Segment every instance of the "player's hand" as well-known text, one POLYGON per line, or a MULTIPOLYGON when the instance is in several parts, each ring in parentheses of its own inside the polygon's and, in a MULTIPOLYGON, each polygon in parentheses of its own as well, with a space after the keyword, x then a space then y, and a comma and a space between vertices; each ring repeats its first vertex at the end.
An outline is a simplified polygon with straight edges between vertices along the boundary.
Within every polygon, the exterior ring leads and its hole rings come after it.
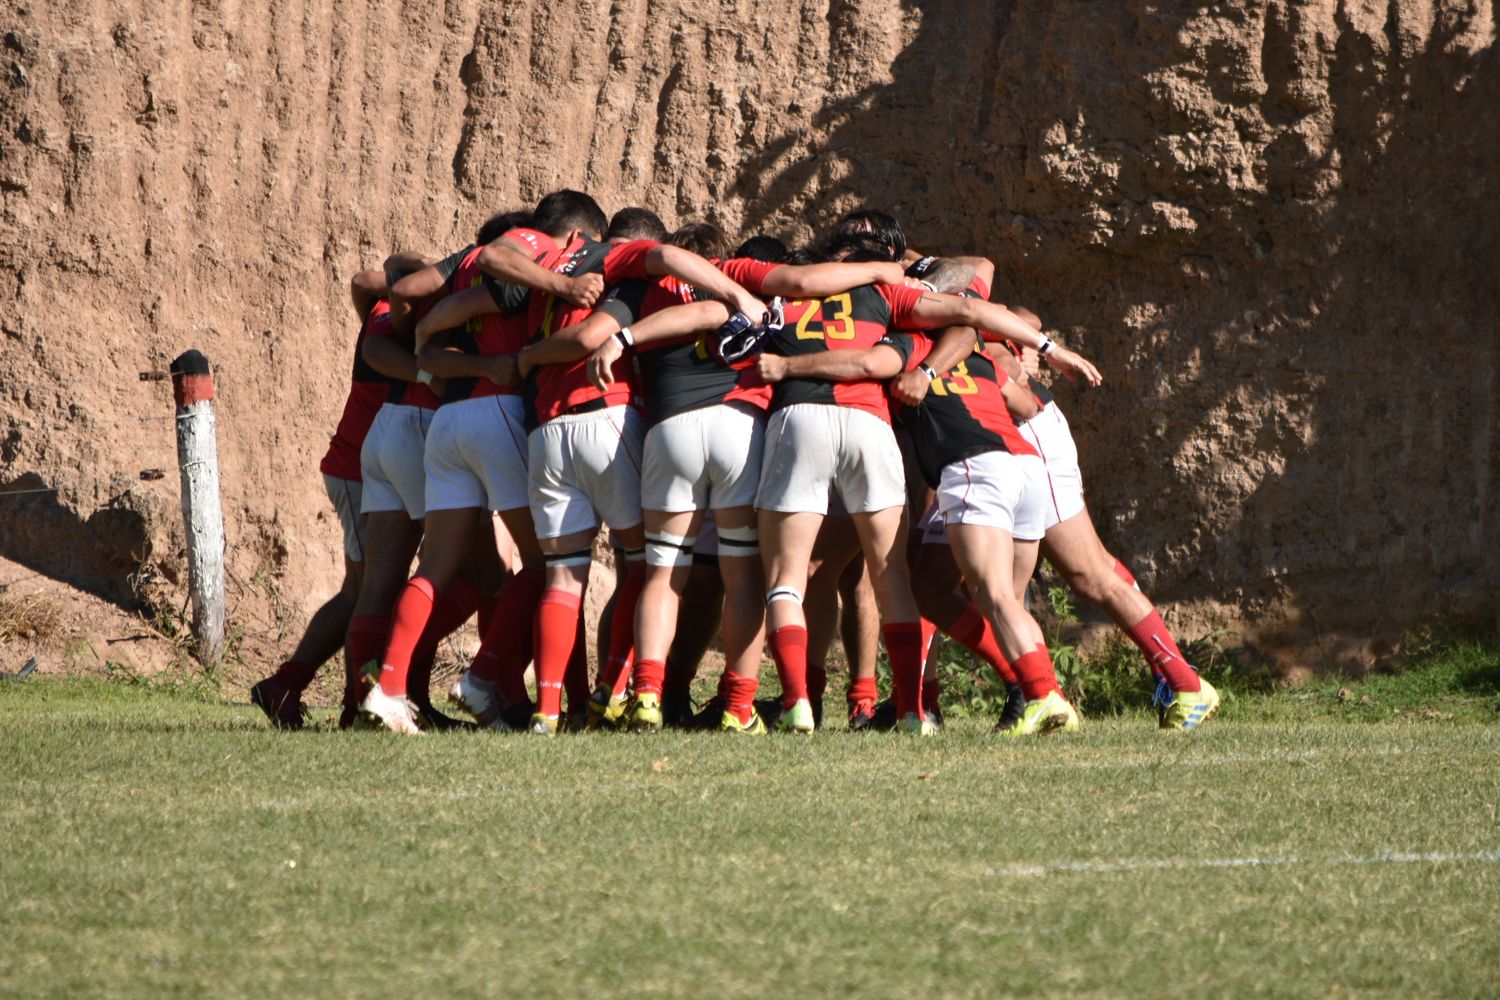
POLYGON ((613 367, 616 361, 623 356, 624 348, 616 337, 612 336, 597 348, 590 357, 587 364, 587 373, 590 381, 597 389, 604 390, 614 382, 613 367))
POLYGON ((890 388, 892 396, 905 405, 914 406, 920 404, 929 390, 931 382, 925 374, 919 370, 915 370, 901 374, 891 382, 890 388))
POLYGON ((1050 367, 1062 373, 1071 380, 1083 379, 1091 386, 1099 386, 1102 382, 1102 377, 1096 367, 1085 358, 1065 348, 1058 346, 1044 356, 1050 367))
POLYGON ((566 289, 561 297, 576 307, 591 309, 604 293, 604 277, 596 272, 568 278, 566 289))
POLYGON ((734 297, 729 304, 736 310, 748 317, 754 326, 763 326, 769 313, 767 306, 764 302, 742 289, 734 297))
POLYGON ((524 349, 516 355, 518 379, 524 380, 534 370, 536 366, 531 364, 529 355, 527 350, 524 349))
POLYGON ((922 278, 903 276, 898 283, 905 287, 922 291, 929 291, 931 290, 922 278))
POLYGON ((1027 376, 1033 378, 1039 377, 1041 371, 1040 356, 1036 349, 1031 347, 1023 347, 1021 355, 1021 367, 1027 376))
POLYGON ((757 355, 756 364, 757 371, 763 381, 767 383, 776 383, 781 381, 786 377, 787 361, 784 356, 769 354, 763 352, 757 355))
POLYGON ((516 353, 507 353, 492 356, 488 361, 486 379, 498 386, 511 386, 520 381, 519 366, 516 353))

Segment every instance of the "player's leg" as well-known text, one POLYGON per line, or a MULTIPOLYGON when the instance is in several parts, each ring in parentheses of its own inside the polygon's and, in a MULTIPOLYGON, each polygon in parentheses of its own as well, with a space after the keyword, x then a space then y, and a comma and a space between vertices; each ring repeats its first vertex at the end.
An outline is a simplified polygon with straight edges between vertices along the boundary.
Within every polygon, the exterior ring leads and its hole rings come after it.
POLYGON ((523 678, 532 658, 534 642, 533 629, 537 606, 545 586, 545 566, 529 507, 515 507, 500 510, 501 520, 517 552, 521 568, 501 588, 479 649, 467 670, 458 678, 449 694, 450 700, 474 717, 480 724, 501 729, 523 728, 528 723, 533 708, 523 678))
MULTIPOLYGON (((718 727, 724 708, 724 680, 721 674, 718 692, 694 714, 691 687, 703 659, 720 630, 725 594, 719 559, 717 524, 710 511, 704 518, 693 548, 693 562, 679 608, 675 634, 668 654, 663 697, 664 725, 692 728, 718 727)), ((753 598, 758 613, 763 615, 763 586, 758 585, 753 598)), ((760 573, 757 546, 754 561, 758 578, 760 573)))
POLYGON ((778 720, 778 728, 811 733, 814 723, 807 688, 807 622, 803 607, 803 595, 807 590, 810 556, 824 515, 812 512, 789 512, 761 509, 758 513, 758 530, 766 582, 765 631, 781 684, 783 712, 778 720))
POLYGON ((915 732, 927 731, 921 697, 922 665, 922 640, 918 609, 912 592, 906 558, 906 512, 903 504, 878 510, 857 512, 852 516, 861 541, 882 621, 882 635, 891 664, 897 712, 902 728, 915 732))
POLYGON ((537 707, 531 722, 531 732, 548 735, 556 734, 560 717, 563 681, 576 644, 584 594, 592 561, 592 544, 600 523, 598 514, 575 474, 580 470, 575 450, 579 421, 564 416, 533 430, 529 443, 530 506, 539 548, 545 562, 543 591, 538 601, 533 624, 535 670, 538 690, 537 707))
MULTIPOLYGON (((445 599, 447 591, 454 586, 476 542, 481 541, 480 531, 488 526, 488 513, 477 507, 450 509, 430 509, 425 520, 425 529, 417 571, 402 589, 391 614, 391 629, 382 660, 380 683, 387 696, 400 697, 408 694, 408 677, 414 652, 422 641, 436 607, 445 599)), ((471 615, 478 602, 469 600, 466 593, 464 601, 471 615)), ((426 701, 426 692, 422 691, 417 701, 426 701)))
POLYGON ((370 511, 366 516, 367 530, 366 562, 359 594, 349 626, 346 656, 347 666, 345 704, 363 707, 378 688, 380 661, 389 633, 391 610, 404 584, 422 537, 422 523, 409 518, 403 510, 370 511))
POLYGON ((877 693, 877 667, 880 638, 880 612, 868 566, 857 550, 838 578, 839 604, 838 626, 849 674, 846 696, 850 729, 864 728, 875 722, 877 693))
POLYGON ((754 699, 758 684, 761 656, 765 641, 766 582, 760 550, 760 539, 754 507, 746 504, 715 510, 720 533, 720 571, 723 582, 722 639, 726 662, 721 689, 725 704, 719 728, 741 732, 755 732, 764 728, 757 718, 754 699))
POLYGON ((859 410, 839 409, 841 448, 834 483, 855 522, 882 619, 882 635, 892 667, 893 682, 901 728, 922 734, 933 731, 921 705, 923 645, 921 619, 912 593, 907 560, 907 527, 905 474, 900 451, 889 425, 875 416, 859 410))
POLYGON ((1084 508, 1069 518, 1048 528, 1041 550, 1078 596, 1105 610, 1146 657, 1154 673, 1162 676, 1173 691, 1197 691, 1200 679, 1184 658, 1149 598, 1119 572, 1120 563, 1105 547, 1098 536, 1088 511, 1084 508))
MULTIPOLYGON (((816 723, 821 725, 823 695, 826 691, 828 655, 841 622, 839 601, 841 576, 852 565, 858 562, 859 550, 858 535, 840 499, 835 495, 828 499, 828 515, 821 524, 810 560, 807 591, 803 604, 808 632, 808 691, 816 723)), ((762 702, 767 718, 773 723, 778 712, 779 700, 767 699, 762 702)), ((846 646, 845 655, 852 667, 855 660, 855 650, 846 646)))
POLYGON ((1012 668, 998 645, 993 628, 968 597, 939 515, 925 530, 912 575, 915 595, 924 617, 938 625, 943 632, 989 665, 1005 686, 1007 697, 998 722, 998 728, 1007 728, 1017 719, 1025 703, 1025 698, 1012 668))
POLYGON ((1078 715, 1060 691, 1040 627, 1024 607, 1022 595, 1036 561, 1037 543, 1042 535, 1048 491, 1043 464, 1034 456, 1019 456, 995 450, 955 463, 944 469, 939 495, 953 554, 976 606, 991 624, 1003 654, 1011 664, 1026 699, 1019 721, 1005 732, 1014 736, 1078 727, 1078 715))

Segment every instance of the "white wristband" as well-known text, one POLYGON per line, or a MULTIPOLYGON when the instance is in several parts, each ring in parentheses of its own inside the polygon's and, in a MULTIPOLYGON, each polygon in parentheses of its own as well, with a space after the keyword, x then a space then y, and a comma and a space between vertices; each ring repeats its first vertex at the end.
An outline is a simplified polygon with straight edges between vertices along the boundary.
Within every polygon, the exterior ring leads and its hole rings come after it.
POLYGON ((917 370, 927 376, 930 382, 935 382, 938 377, 937 371, 927 363, 924 362, 917 365, 917 370))
POLYGON ((1038 354, 1045 356, 1052 352, 1057 346, 1056 342, 1044 335, 1041 335, 1041 343, 1037 348, 1038 354))
POLYGON ((623 348, 630 348, 634 346, 634 337, 629 327, 627 326, 621 328, 615 335, 615 339, 620 343, 623 348))
POLYGON ((417 381, 425 385, 431 385, 435 377, 432 372, 424 369, 419 369, 416 377, 417 381))

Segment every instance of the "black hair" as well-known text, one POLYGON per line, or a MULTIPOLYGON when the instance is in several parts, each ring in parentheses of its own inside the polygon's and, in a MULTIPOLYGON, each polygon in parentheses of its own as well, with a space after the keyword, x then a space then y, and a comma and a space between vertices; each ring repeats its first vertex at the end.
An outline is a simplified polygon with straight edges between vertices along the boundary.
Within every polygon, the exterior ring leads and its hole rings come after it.
POLYGON ((907 249, 907 241, 899 222, 886 212, 870 208, 863 208, 847 214, 841 219, 829 241, 830 246, 841 237, 859 234, 871 235, 888 249, 887 260, 901 260, 907 249))
POLYGON ((735 258, 748 258, 767 263, 786 263, 789 252, 787 246, 779 239, 766 235, 755 235, 744 242, 731 254, 735 258))
POLYGON ((667 230, 659 216, 650 209, 636 206, 619 209, 610 220, 605 236, 606 240, 620 239, 625 240, 645 239, 660 242, 666 240, 667 230))
POLYGON ((888 261, 892 259, 886 244, 877 237, 865 232, 856 232, 851 234, 835 235, 821 251, 820 258, 825 261, 836 260, 851 260, 857 255, 864 261, 888 261))
POLYGON ((665 243, 691 251, 706 259, 719 259, 723 257, 727 240, 726 236, 718 227, 706 222, 692 222, 682 226, 668 236, 665 243))
POLYGON ((789 265, 805 265, 817 262, 819 258, 818 252, 809 247, 798 247, 788 251, 782 263, 789 265))
POLYGON ((852 250, 842 258, 843 262, 850 263, 883 262, 889 259, 883 246, 877 247, 861 247, 852 250))
POLYGON ((541 199, 536 208, 533 220, 533 227, 555 238, 564 236, 576 229, 593 238, 601 237, 608 225, 608 220, 603 211, 592 197, 582 192, 565 189, 550 193, 541 199))
POLYGON ((532 227, 533 213, 528 210, 510 210, 493 215, 483 223, 477 231, 476 244, 487 244, 499 238, 511 229, 532 227))

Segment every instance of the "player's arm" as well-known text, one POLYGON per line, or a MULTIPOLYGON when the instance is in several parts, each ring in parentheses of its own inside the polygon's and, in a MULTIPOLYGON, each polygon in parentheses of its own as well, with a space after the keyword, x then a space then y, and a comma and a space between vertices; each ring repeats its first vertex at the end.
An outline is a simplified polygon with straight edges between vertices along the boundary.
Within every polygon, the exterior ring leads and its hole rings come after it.
POLYGON ((1087 359, 1058 345, 1003 306, 977 299, 929 292, 923 294, 911 310, 911 319, 920 328, 961 325, 985 329, 1021 345, 1038 349, 1053 368, 1072 378, 1082 376, 1090 385, 1098 385, 1103 381, 1098 371, 1087 359))
POLYGON ((351 299, 356 312, 363 322, 377 301, 387 295, 389 291, 386 271, 367 270, 359 272, 352 277, 350 284, 351 299))
POLYGON ((971 327, 956 326, 947 329, 936 339, 930 352, 913 370, 901 373, 891 384, 891 393, 900 402, 913 406, 918 405, 925 396, 933 380, 950 370, 973 352, 978 342, 977 332, 971 327))
POLYGON ((588 371, 590 379, 601 390, 614 381, 613 366, 626 350, 627 344, 639 348, 653 343, 707 330, 716 329, 727 321, 730 315, 727 305, 717 300, 705 300, 676 305, 653 313, 637 323, 630 324, 628 336, 619 336, 626 328, 618 326, 593 352, 589 359, 588 371))
POLYGON ((471 319, 500 312, 500 308, 487 285, 478 285, 445 297, 437 302, 416 326, 415 342, 419 350, 437 332, 462 326, 471 319))
POLYGON ((728 303, 730 307, 759 323, 767 310, 763 302, 702 257, 686 249, 659 243, 645 256, 645 272, 651 276, 671 275, 712 297, 728 303))
POLYGON ((768 383, 775 383, 790 378, 818 378, 830 381, 856 381, 883 380, 899 374, 904 366, 904 359, 896 349, 883 343, 864 350, 846 350, 820 351, 803 355, 783 356, 763 352, 757 356, 757 369, 762 379, 768 383))
POLYGON ((515 385, 519 380, 517 357, 515 353, 484 355, 468 353, 451 344, 449 335, 444 330, 431 338, 418 352, 417 361, 420 368, 430 372, 435 376, 446 379, 463 378, 483 378, 500 386, 515 385))
POLYGON ((426 373, 427 379, 420 378, 423 373, 414 354, 403 346, 394 336, 366 337, 361 350, 362 359, 377 372, 387 377, 410 382, 424 381, 440 396, 444 388, 443 380, 433 378, 432 373, 426 373))
POLYGON ((1039 412, 1040 407, 1033 393, 1022 383, 1008 378, 1001 386, 1002 394, 1014 420, 1018 423, 1028 420, 1039 412))
POLYGON ((558 273, 541 266, 511 241, 495 241, 483 249, 476 261, 478 268, 488 276, 503 282, 531 287, 539 292, 550 294, 580 308, 591 308, 604 293, 604 278, 598 272, 573 276, 558 273))
POLYGON ((819 298, 847 291, 864 285, 881 283, 898 284, 902 282, 904 271, 899 263, 878 261, 858 263, 831 262, 806 265, 783 265, 768 272, 762 280, 759 291, 764 294, 792 298, 819 298))
POLYGON ((384 271, 403 275, 417 271, 437 263, 438 259, 430 256, 407 252, 398 251, 387 257, 382 266, 384 271))

